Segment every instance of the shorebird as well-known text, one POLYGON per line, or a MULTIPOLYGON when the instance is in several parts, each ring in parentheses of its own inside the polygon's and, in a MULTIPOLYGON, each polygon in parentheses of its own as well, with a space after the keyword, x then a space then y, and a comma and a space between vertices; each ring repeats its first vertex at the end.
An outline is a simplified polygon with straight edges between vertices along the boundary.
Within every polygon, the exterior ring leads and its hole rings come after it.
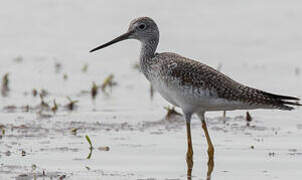
POLYGON ((193 163, 192 159, 193 153, 190 124, 192 116, 195 112, 202 122, 202 128, 205 134, 208 146, 208 153, 209 159, 213 160, 214 154, 214 148, 209 135, 205 119, 205 112, 210 111, 221 111, 257 109, 269 109, 292 110, 296 106, 301 106, 297 97, 278 95, 270 93, 243 85, 237 82, 220 72, 206 65, 196 61, 171 52, 155 53, 159 42, 159 30, 155 21, 148 17, 141 17, 131 21, 127 32, 116 38, 106 43, 91 50, 91 52, 104 48, 120 41, 128 39, 135 39, 141 41, 140 62, 141 70, 145 76, 151 83, 152 85, 161 95, 165 99, 170 103, 182 109, 186 123, 188 149, 187 150, 187 159, 193 163))

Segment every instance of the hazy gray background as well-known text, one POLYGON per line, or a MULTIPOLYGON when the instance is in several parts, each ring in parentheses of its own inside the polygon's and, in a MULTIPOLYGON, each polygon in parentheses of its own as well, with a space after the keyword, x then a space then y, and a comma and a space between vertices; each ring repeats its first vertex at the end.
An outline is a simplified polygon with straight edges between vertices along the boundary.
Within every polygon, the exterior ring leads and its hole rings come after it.
MULTIPOLYGON (((160 30, 160 43, 157 52, 170 51, 198 60, 215 68, 221 65, 221 71, 242 83, 271 92, 302 97, 302 1, 268 0, 229 0, 177 1, 173 0, 157 1, 148 1, 136 0, 130 1, 70 0, 2 0, 0 8, 0 76, 10 72, 10 92, 8 97, 0 97, 0 123, 5 125, 7 137, 0 140, 1 157, 0 178, 16 177, 21 174, 31 174, 31 164, 36 164, 39 171, 54 172, 61 175, 66 174, 74 179, 83 177, 113 179, 160 178, 184 178, 186 173, 185 154, 186 147, 185 130, 182 125, 174 130, 166 130, 164 123, 149 130, 140 131, 136 124, 143 122, 155 122, 163 118, 166 112, 163 108, 168 103, 157 94, 152 102, 149 96, 149 82, 131 66, 138 61, 139 43, 133 40, 126 41, 89 55, 89 50, 117 36, 126 31, 131 20, 141 16, 149 16, 157 22, 160 30), (9 114, 4 108, 9 105, 21 106, 26 105, 34 106, 40 102, 40 98, 34 98, 29 94, 33 88, 43 88, 51 93, 45 100, 51 103, 55 98, 59 104, 67 103, 66 96, 79 100, 77 111, 72 113, 61 110, 56 115, 46 119, 39 119, 35 112, 25 113, 18 110, 9 114), (100 85, 111 72, 118 84, 109 97, 101 93, 93 103, 89 95, 79 95, 82 90, 89 90, 93 81, 100 85), (88 149, 84 138, 85 134, 89 134, 96 146, 107 145, 112 149, 108 152, 95 151, 92 160, 85 160, 88 149), (136 131, 107 131, 101 126, 96 126, 95 122, 103 123, 116 130, 123 123, 131 123, 136 131), (26 132, 18 131, 10 132, 10 127, 24 124, 29 127, 26 132), (32 153, 19 162, 21 148, 32 153), (74 137, 69 132, 71 128, 80 128, 78 136, 74 137), (54 65, 59 62, 62 66, 61 73, 55 73, 54 65), (88 73, 82 73, 81 68, 88 63, 88 73), (12 60, 20 56, 23 60, 20 64, 12 60), (12 156, 4 156, 4 153, 11 150, 12 156), (63 81, 63 74, 68 74, 68 80, 63 81), (84 166, 88 166, 93 170, 87 171, 84 166)), ((210 133, 216 148, 216 158, 213 179, 232 179, 236 178, 265 179, 301 179, 301 146, 301 109, 291 112, 259 110, 252 113, 256 128, 246 128, 244 118, 233 118, 246 112, 240 111, 226 113, 232 126, 224 126, 220 120, 222 112, 208 113, 210 133), (267 155, 272 151, 278 155, 272 158, 267 155), (251 144, 256 146, 255 150, 250 149, 251 144)), ((194 148, 196 156, 193 174, 198 179, 206 177, 206 144, 200 128, 199 122, 194 120, 193 131, 194 148)))

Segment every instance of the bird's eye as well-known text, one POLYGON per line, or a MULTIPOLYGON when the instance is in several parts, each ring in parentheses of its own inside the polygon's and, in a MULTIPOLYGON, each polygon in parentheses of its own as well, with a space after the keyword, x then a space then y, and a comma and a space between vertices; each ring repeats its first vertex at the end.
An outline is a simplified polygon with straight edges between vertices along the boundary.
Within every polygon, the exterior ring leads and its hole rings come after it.
POLYGON ((141 24, 140 26, 139 24, 139 29, 143 30, 147 27, 146 26, 145 24, 141 24))

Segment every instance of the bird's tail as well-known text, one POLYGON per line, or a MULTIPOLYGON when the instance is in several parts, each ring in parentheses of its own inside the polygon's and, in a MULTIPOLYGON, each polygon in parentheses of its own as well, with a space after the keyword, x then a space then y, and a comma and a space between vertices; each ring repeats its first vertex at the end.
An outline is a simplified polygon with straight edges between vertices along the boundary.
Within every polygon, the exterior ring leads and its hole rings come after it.
POLYGON ((278 95, 262 91, 261 90, 261 94, 267 99, 267 102, 275 108, 283 110, 293 110, 295 106, 302 106, 298 101, 300 100, 299 98, 290 96, 278 95))

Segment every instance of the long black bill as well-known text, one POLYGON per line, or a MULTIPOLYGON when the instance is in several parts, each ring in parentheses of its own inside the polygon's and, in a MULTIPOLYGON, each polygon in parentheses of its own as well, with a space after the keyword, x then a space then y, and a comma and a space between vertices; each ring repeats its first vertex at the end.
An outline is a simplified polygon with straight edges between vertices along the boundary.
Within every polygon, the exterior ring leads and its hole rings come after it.
POLYGON ((104 48, 120 41, 128 39, 129 37, 132 33, 132 31, 130 31, 128 32, 124 34, 123 34, 120 36, 114 39, 113 40, 106 43, 91 50, 88 52, 93 52, 100 49, 104 48))

